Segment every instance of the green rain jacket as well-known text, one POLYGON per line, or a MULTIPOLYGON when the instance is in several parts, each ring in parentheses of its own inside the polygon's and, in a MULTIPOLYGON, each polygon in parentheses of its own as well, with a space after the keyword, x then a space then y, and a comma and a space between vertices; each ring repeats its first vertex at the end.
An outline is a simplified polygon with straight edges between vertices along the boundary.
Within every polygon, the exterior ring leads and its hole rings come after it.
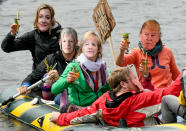
MULTIPOLYGON (((100 87, 99 86, 96 94, 93 90, 89 85, 86 79, 85 78, 86 73, 88 74, 86 71, 86 69, 83 69, 82 66, 80 67, 79 63, 74 61, 70 63, 69 63, 63 73, 58 80, 52 86, 51 92, 56 95, 63 92, 66 88, 68 91, 68 98, 69 102, 75 105, 82 106, 88 106, 92 104, 95 100, 107 91, 111 90, 109 85, 106 81, 106 78, 105 79, 105 84, 100 87), (72 67, 74 67, 79 70, 80 73, 79 78, 78 78, 76 83, 72 82, 71 83, 67 83, 67 76, 69 71, 72 71, 72 67), (85 71, 82 71, 83 70, 85 71)), ((104 64, 103 63, 100 70, 104 70, 105 74, 100 77, 104 76, 106 77, 106 72, 106 68, 104 64)), ((84 65, 83 67, 85 68, 84 65)))

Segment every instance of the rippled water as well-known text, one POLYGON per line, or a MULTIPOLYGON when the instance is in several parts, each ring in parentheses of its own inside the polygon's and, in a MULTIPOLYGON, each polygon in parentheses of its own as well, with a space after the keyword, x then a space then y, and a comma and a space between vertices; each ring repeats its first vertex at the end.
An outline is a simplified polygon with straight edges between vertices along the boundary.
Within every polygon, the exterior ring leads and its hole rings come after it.
MULTIPOLYGON (((116 26, 112 33, 112 38, 115 54, 119 51, 119 43, 121 39, 120 31, 126 32, 130 32, 131 49, 132 48, 136 47, 139 40, 139 33, 141 26, 146 20, 151 19, 155 19, 161 24, 162 38, 163 43, 170 47, 175 55, 176 61, 180 70, 186 65, 186 29, 185 31, 186 23, 186 0, 118 0, 107 0, 110 6, 117 25, 116 26)), ((10 29, 10 25, 13 23, 16 12, 18 8, 20 11, 21 18, 20 22, 21 26, 19 34, 20 35, 25 32, 33 29, 33 22, 35 14, 36 9, 40 4, 45 3, 51 4, 54 8, 56 13, 56 20, 60 22, 63 27, 73 27, 77 30, 78 34, 80 40, 85 32, 89 30, 97 31, 92 19, 93 10, 97 4, 97 0, 29 0, 0 0, 0 42, 1 42, 10 29)), ((1 90, 12 85, 19 85, 22 80, 30 73, 32 64, 31 56, 29 51, 23 51, 8 53, 6 53, 0 50, 0 72, 1 76, 0 81, 0 90, 1 90)), ((0 112, 0 130, 17 130, 15 131, 24 130, 35 130, 30 127, 28 127, 5 115, 0 112)), ((113 69, 114 66, 110 49, 108 41, 104 44, 103 53, 103 59, 106 61, 109 68, 113 69)))

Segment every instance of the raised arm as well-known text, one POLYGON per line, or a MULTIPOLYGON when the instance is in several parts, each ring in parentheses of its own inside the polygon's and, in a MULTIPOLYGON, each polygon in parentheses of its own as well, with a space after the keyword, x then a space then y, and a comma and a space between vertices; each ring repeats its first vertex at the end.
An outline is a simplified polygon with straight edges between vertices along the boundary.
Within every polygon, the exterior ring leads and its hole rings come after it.
POLYGON ((31 49, 31 45, 35 43, 33 35, 34 35, 34 32, 32 31, 30 32, 28 32, 19 37, 14 36, 16 35, 11 34, 11 32, 8 33, 2 42, 1 46, 2 50, 8 53, 10 52, 22 50, 27 50, 31 49))
POLYGON ((124 40, 120 42, 120 50, 116 58, 116 65, 120 66, 124 64, 124 53, 126 49, 127 51, 128 47, 124 40))

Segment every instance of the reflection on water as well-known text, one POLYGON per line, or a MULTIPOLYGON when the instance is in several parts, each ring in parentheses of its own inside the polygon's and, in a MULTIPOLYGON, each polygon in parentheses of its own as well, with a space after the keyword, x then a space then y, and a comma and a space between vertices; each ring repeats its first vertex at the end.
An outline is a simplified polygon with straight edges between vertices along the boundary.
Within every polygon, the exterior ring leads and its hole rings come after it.
POLYGON ((5 112, 1 111, 0 114, 0 130, 13 131, 36 131, 36 129, 32 128, 31 127, 26 125, 22 123, 7 115, 5 112))
MULTIPOLYGON (((185 53, 186 45, 186 29, 185 31, 186 23, 186 19, 185 15, 186 9, 186 0, 118 0, 107 0, 111 8, 114 17, 116 21, 116 26, 112 33, 112 38, 115 55, 119 50, 119 43, 122 38, 120 31, 125 32, 130 32, 130 49, 136 47, 139 40, 139 33, 142 23, 148 19, 155 19, 159 22, 161 26, 162 36, 162 40, 167 46, 171 48, 175 56, 178 67, 181 69, 186 65, 186 51, 185 53)), ((92 19, 93 10, 97 4, 97 0, 87 0, 89 1, 81 0, 25 0, 0 0, 0 23, 0 43, 11 28, 10 27, 16 16, 16 12, 18 8, 20 11, 20 22, 21 26, 20 28, 19 35, 24 33, 33 29, 33 23, 36 9, 40 4, 45 3, 51 4, 54 8, 56 13, 56 20, 64 27, 73 27, 77 30, 78 34, 80 40, 85 32, 89 30, 97 31, 92 19)), ((29 51, 23 51, 8 53, 6 53, 0 50, 0 72, 1 76, 0 83, 0 90, 13 85, 20 85, 21 81, 31 72, 32 61, 31 56, 29 51)), ((0 113, 0 130, 32 130, 32 128, 26 126, 5 115, 0 113)), ((103 58, 107 63, 109 69, 113 69, 114 67, 109 45, 108 40, 103 46, 103 58)))

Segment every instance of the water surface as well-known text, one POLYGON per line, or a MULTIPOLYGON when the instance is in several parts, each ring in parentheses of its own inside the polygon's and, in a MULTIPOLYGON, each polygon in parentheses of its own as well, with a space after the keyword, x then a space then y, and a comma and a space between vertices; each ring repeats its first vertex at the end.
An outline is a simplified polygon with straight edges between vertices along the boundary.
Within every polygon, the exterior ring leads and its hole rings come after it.
MULTIPOLYGON (((115 55, 119 50, 119 43, 122 38, 119 31, 130 32, 130 40, 131 42, 130 49, 136 47, 139 40, 139 33, 141 26, 146 20, 151 19, 155 19, 159 22, 161 26, 162 38, 163 43, 172 49, 179 69, 182 69, 186 64, 186 29, 185 31, 186 23, 186 14, 185 16, 186 8, 186 0, 119 0, 108 0, 111 9, 117 25, 116 26, 112 33, 112 38, 115 55)), ((96 29, 92 19, 93 10, 96 6, 97 0, 29 0, 0 0, 0 42, 1 42, 10 29, 10 26, 13 22, 16 15, 17 8, 20 10, 20 22, 21 26, 20 28, 19 35, 24 33, 33 29, 33 23, 35 15, 35 12, 38 6, 43 3, 47 3, 53 6, 55 10, 56 14, 55 16, 57 21, 64 27, 72 27, 76 29, 80 40, 85 32, 91 30, 96 31, 96 29)), ((15 85, 19 86, 22 80, 31 72, 32 60, 31 55, 29 51, 23 51, 8 53, 6 53, 0 50, 0 72, 1 76, 0 81, 0 90, 1 90, 10 86, 15 85)), ((7 116, 0 112, 0 130, 11 130, 22 131, 24 130, 30 131, 35 130, 7 116)), ((112 56, 109 45, 108 40, 103 46, 103 59, 107 62, 108 68, 113 69, 114 67, 112 56)))

